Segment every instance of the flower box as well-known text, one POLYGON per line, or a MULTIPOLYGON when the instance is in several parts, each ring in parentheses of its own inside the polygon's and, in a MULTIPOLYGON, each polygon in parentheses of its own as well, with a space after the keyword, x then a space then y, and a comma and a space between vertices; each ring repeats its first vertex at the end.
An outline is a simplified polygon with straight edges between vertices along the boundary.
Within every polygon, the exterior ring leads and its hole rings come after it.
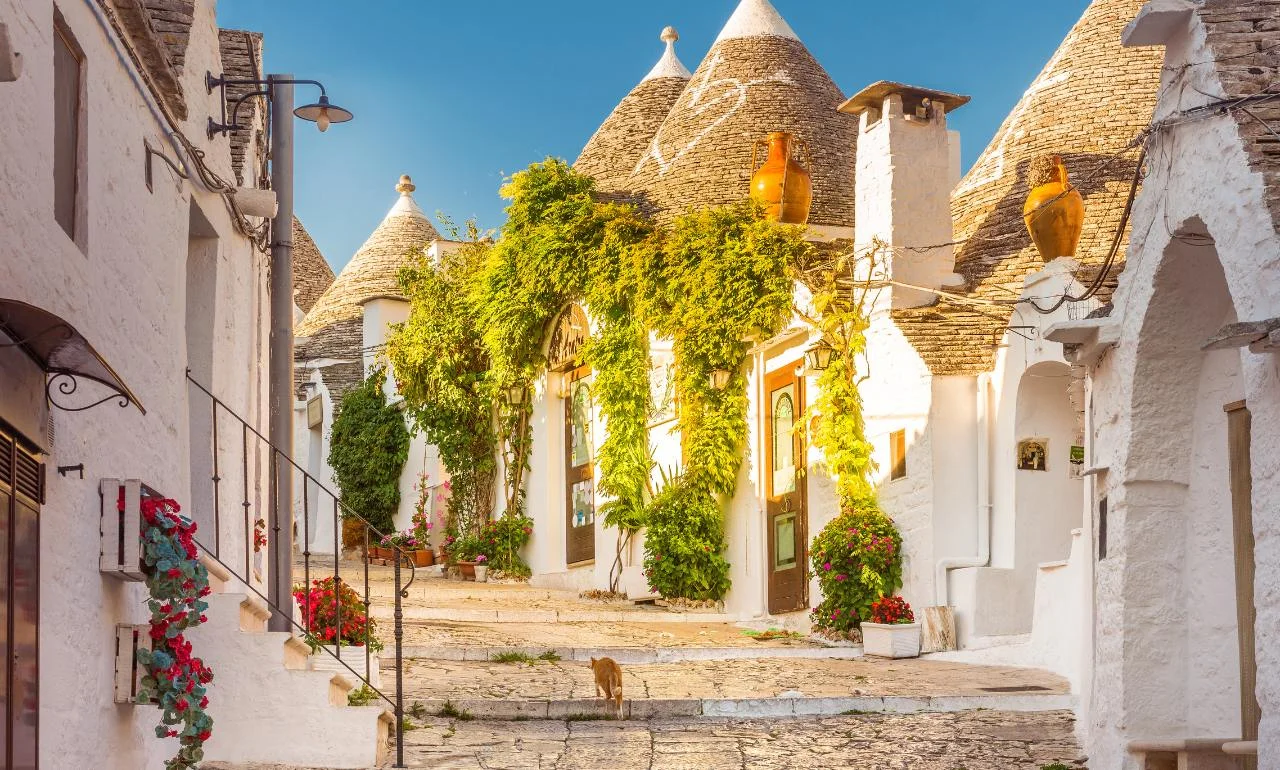
POLYGON ((147 675, 146 667, 138 662, 137 654, 140 649, 151 650, 150 625, 129 625, 121 624, 116 627, 115 671, 114 682, 114 701, 119 704, 129 704, 136 703, 136 698, 141 686, 141 679, 147 675))
POLYGON ((141 511, 140 502, 143 496, 155 494, 138 480, 103 479, 100 483, 100 571, 118 579, 133 582, 142 582, 145 578, 141 529, 141 511), (124 506, 122 511, 119 503, 123 495, 124 506))
POLYGON ((434 565, 434 555, 432 551, 428 550, 417 550, 411 552, 412 559, 415 567, 429 567, 434 565))
POLYGON ((921 648, 921 627, 920 623, 902 624, 892 624, 862 623, 864 654, 893 659, 919 657, 921 648))

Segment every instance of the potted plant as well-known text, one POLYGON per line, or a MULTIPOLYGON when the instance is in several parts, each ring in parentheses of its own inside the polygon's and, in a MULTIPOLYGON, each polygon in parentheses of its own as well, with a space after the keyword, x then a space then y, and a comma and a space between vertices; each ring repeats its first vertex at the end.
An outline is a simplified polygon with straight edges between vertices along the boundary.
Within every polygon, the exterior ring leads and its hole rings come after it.
POLYGON ((309 588, 299 584, 294 586, 293 595, 301 610, 305 632, 304 640, 312 647, 312 657, 307 666, 313 670, 329 670, 341 672, 346 670, 336 656, 337 648, 357 648, 353 651, 344 651, 341 656, 357 672, 364 674, 363 663, 366 657, 363 647, 368 646, 370 667, 369 675, 377 687, 377 653, 383 650, 383 644, 378 637, 375 619, 368 616, 365 605, 359 594, 347 583, 330 576, 314 580, 309 588), (321 652, 322 648, 328 648, 328 654, 321 652))
POLYGON ((487 582, 487 556, 482 553, 475 556, 474 575, 476 582, 487 582))
POLYGON ((910 606, 901 597, 891 596, 879 599, 871 606, 871 622, 861 623, 865 654, 888 658, 913 658, 919 656, 921 647, 921 626, 916 622, 910 606))

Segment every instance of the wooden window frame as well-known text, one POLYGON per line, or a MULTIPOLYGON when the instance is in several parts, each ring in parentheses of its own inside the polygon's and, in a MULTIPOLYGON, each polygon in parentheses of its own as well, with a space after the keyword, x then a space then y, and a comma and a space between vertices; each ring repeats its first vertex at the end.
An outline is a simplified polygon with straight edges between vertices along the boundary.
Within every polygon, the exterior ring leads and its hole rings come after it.
POLYGON ((86 176, 87 144, 87 99, 86 56, 74 33, 57 7, 55 5, 53 23, 54 67, 52 93, 54 117, 54 218, 60 227, 82 252, 87 251, 87 209, 86 176), (77 65, 75 88, 75 114, 70 129, 73 133, 70 177, 71 191, 71 222, 63 222, 59 212, 59 197, 60 182, 56 160, 59 156, 59 106, 58 101, 59 85, 57 59, 57 46, 64 46, 77 65))
POLYGON ((895 481, 908 477, 906 429, 890 432, 889 437, 890 469, 890 480, 895 481))

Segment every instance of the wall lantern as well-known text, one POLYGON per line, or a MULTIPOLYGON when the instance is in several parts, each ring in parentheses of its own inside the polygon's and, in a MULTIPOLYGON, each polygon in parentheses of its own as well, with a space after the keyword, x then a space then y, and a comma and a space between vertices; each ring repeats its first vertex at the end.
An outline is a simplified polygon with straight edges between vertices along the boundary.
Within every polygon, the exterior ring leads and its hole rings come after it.
POLYGON ((514 408, 521 406, 525 402, 527 395, 527 388, 522 384, 516 384, 508 387, 506 393, 508 405, 514 408))
POLYGON ((830 366, 835 354, 835 349, 824 339, 819 339, 814 345, 807 350, 805 354, 806 362, 809 368, 814 371, 821 372, 827 370, 830 366))
POLYGON ((732 375, 730 371, 722 369, 714 369, 710 375, 710 384, 713 389, 717 391, 724 391, 728 385, 732 375))

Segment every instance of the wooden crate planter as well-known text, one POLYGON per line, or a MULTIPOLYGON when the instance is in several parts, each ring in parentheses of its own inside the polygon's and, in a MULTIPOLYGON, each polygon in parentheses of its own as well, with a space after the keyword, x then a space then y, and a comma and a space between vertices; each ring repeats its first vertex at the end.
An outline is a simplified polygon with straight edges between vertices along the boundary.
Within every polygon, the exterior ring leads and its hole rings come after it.
POLYGON ((138 480, 103 479, 100 483, 101 512, 100 517, 100 571, 125 581, 140 582, 145 579, 142 547, 140 502, 143 496, 154 493, 138 480), (119 509, 118 501, 122 492, 124 500, 123 510, 119 509))
POLYGON ((114 689, 114 701, 119 704, 135 703, 142 679, 147 673, 145 667, 137 661, 137 654, 140 649, 151 650, 150 625, 131 625, 121 624, 116 627, 116 643, 114 689))

